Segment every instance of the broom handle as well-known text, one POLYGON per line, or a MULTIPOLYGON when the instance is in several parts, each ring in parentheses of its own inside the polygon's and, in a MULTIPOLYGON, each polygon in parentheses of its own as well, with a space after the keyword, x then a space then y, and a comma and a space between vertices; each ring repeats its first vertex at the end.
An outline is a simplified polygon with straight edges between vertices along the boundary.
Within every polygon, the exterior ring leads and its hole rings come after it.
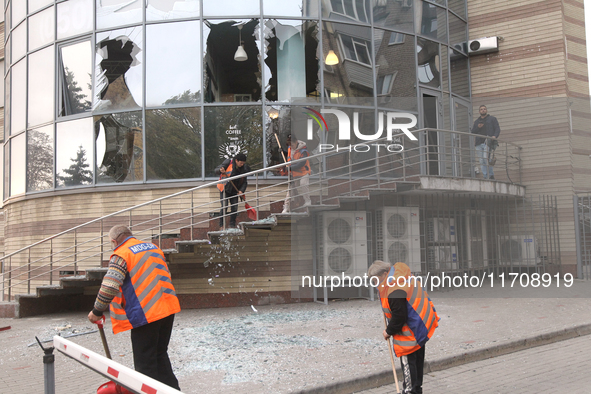
MULTIPOLYGON (((389 338, 387 341, 390 355, 392 368, 395 381, 396 388, 396 392, 400 394, 400 391, 397 377, 397 373, 396 373, 394 360, 392 346, 389 338)), ((385 315, 383 315, 384 323, 386 330, 387 328, 387 323, 385 315)))
POLYGON ((274 135, 278 144, 280 150, 284 161, 286 164, 287 162, 284 152, 283 152, 281 144, 279 139, 276 133, 274 133, 274 135))
POLYGON ((96 323, 98 327, 103 345, 106 355, 107 359, 112 359, 111 356, 109 348, 107 343, 105 334, 103 326, 105 319, 104 315, 103 315, 101 320, 97 321, 96 323))

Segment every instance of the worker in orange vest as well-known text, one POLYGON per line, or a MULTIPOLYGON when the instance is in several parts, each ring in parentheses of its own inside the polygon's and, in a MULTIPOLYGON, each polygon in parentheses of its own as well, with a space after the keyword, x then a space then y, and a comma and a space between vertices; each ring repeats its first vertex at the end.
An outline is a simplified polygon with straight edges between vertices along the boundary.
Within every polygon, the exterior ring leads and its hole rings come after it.
MULTIPOLYGON (((283 207, 282 213, 289 213, 291 210, 291 200, 294 192, 300 195, 304 198, 304 206, 308 206, 311 205, 309 186, 309 179, 311 172, 309 160, 303 160, 300 162, 289 165, 290 169, 289 174, 293 180, 292 184, 288 188, 283 207)), ((287 156, 287 162, 294 160, 302 159, 310 156, 305 142, 297 139, 295 135, 291 134, 287 136, 288 149, 287 156)), ((288 173, 287 169, 282 169, 280 173, 283 175, 287 175, 288 173)))
POLYGON ((439 318, 431 301, 422 287, 420 278, 413 277, 409 268, 406 264, 399 262, 393 265, 378 260, 371 265, 367 273, 370 278, 377 277, 379 281, 378 287, 383 311, 388 321, 387 327, 383 332, 383 337, 387 340, 392 336, 393 348, 396 356, 400 358, 403 374, 403 393, 422 394, 423 371, 425 352, 425 344, 432 336, 438 325, 439 318))
POLYGON ((167 351, 174 322, 174 315, 180 311, 180 306, 163 253, 156 245, 134 238, 130 229, 123 225, 116 225, 108 232, 114 252, 111 257, 108 270, 103 280, 92 311, 88 314, 88 318, 93 324, 101 320, 103 314, 110 305, 110 315, 114 334, 130 329, 135 370, 180 391, 178 381, 173 372, 167 351))

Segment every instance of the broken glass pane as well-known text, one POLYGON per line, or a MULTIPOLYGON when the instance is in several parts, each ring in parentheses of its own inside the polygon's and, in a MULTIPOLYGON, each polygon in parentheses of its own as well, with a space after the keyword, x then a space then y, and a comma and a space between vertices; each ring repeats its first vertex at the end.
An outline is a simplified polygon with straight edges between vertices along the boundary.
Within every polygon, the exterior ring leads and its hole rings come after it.
POLYGON ((142 22, 142 12, 143 0, 96 0, 96 10, 97 28, 99 29, 108 28, 142 22))
POLYGON ((97 161, 96 162, 97 184, 143 181, 143 152, 142 119, 141 112, 134 112, 130 113, 120 113, 94 117, 94 130, 96 142, 97 161))
POLYGON ((269 16, 298 17, 318 17, 318 5, 317 1, 301 0, 284 0, 280 1, 274 0, 263 0, 263 11, 264 15, 269 16))
POLYGON ((93 111, 106 111, 136 108, 142 104, 142 68, 141 63, 143 44, 142 27, 132 27, 124 29, 100 33, 97 34, 96 46, 95 95, 93 105, 93 111))
POLYGON ((146 17, 147 21, 153 21, 177 19, 185 18, 198 17, 200 14, 200 0, 147 0, 146 17))
POLYGON ((308 21, 284 20, 266 20, 265 25, 265 46, 266 50, 265 65, 265 94, 268 101, 289 101, 295 98, 312 98, 313 101, 317 100, 319 80, 318 47, 318 22, 308 21))
POLYGON ((203 36, 205 53, 203 58, 204 66, 204 102, 256 102, 261 100, 261 72, 259 58, 260 51, 259 26, 259 19, 252 20, 228 21, 215 21, 206 20, 203 25, 204 31, 203 36), (236 60, 236 53, 240 43, 247 58, 242 57, 236 60))
POLYGON ((72 45, 60 47, 59 51, 60 55, 58 82, 59 102, 59 116, 65 116, 88 111, 91 109, 91 95, 92 49, 90 40, 86 40, 72 45))
POLYGON ((199 21, 153 24, 147 26, 146 49, 146 105, 150 107, 189 102, 199 102, 201 93, 201 58, 198 50, 187 50, 187 48, 199 48, 201 30, 199 21))

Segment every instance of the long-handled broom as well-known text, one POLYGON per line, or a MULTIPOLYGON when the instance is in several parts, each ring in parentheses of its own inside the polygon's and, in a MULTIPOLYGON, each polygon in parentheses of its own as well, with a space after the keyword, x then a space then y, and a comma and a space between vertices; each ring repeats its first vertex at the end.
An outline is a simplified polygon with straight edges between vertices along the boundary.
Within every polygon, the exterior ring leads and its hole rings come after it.
MULTIPOLYGON (((399 385, 395 368, 395 367, 392 344, 390 340, 390 338, 388 338, 387 342, 389 350, 391 361, 392 368, 395 381, 396 389, 396 393, 400 393, 399 385)), ((387 323, 385 315, 383 315, 385 329, 387 329, 387 323)))

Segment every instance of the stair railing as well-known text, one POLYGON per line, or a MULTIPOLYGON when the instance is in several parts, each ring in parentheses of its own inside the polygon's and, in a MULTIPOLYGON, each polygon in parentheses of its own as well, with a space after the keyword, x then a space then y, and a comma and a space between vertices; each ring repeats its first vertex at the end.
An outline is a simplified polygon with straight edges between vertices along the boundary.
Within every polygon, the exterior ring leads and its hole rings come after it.
MULTIPOLYGON (((196 231, 208 232, 211 220, 219 220, 224 217, 215 214, 221 210, 219 200, 203 196, 218 184, 217 180, 133 206, 89 221, 36 242, 28 246, 0 257, 3 264, 3 287, 2 300, 12 300, 15 294, 31 293, 32 287, 54 285, 54 275, 77 275, 80 271, 101 266, 105 261, 105 251, 111 249, 107 231, 115 224, 127 224, 138 239, 153 241, 166 250, 167 237, 194 240, 196 231)), ((412 132, 419 137, 420 141, 412 141, 403 134, 395 135, 392 141, 399 141, 404 150, 400 151, 392 142, 383 138, 345 147, 336 147, 312 154, 307 158, 292 161, 291 165, 309 160, 313 170, 309 185, 311 197, 315 199, 314 204, 319 206, 335 204, 337 196, 352 195, 381 188, 395 192, 398 184, 418 184, 422 175, 475 178, 474 168, 478 165, 473 150, 473 136, 468 133, 441 130, 423 129, 412 132), (436 143, 429 137, 429 133, 437 133, 436 143)), ((242 175, 224 179, 229 182, 247 176, 254 179, 255 187, 245 193, 246 199, 257 212, 271 214, 271 203, 285 199, 285 191, 291 185, 290 178, 273 176, 286 165, 281 163, 242 175)), ((520 179, 520 146, 508 143, 500 143, 504 145, 499 158, 509 180, 510 170, 517 173, 516 179, 520 179)))

